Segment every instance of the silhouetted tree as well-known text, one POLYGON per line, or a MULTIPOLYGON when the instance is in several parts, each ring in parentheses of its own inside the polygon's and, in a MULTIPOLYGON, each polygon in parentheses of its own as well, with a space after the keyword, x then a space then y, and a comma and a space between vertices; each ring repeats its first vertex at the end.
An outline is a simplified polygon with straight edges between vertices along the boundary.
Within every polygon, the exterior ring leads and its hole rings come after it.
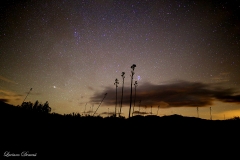
POLYGON ((116 86, 116 102, 115 111, 115 115, 113 116, 116 116, 116 112, 117 104, 117 88, 119 83, 117 78, 116 77, 114 85, 116 86))
POLYGON ((51 111, 51 107, 50 109, 48 101, 46 101, 43 106, 42 109, 43 113, 50 113, 51 111))
POLYGON ((121 104, 120 109, 119 116, 120 118, 122 105, 123 97, 123 91, 124 85, 124 81, 125 75, 124 77, 125 73, 126 72, 122 72, 122 75, 121 75, 123 79, 122 88, 122 93, 121 100, 121 104))
POLYGON ((130 77, 131 75, 131 88, 130 101, 129 115, 129 119, 130 118, 131 110, 132 96, 132 84, 134 72, 134 70, 136 66, 134 63, 131 67, 132 69, 130 77))
POLYGON ((240 121, 240 117, 239 116, 235 116, 232 118, 226 120, 229 120, 240 121))
POLYGON ((33 110, 36 111, 37 111, 39 103, 38 99, 34 104, 33 106, 33 110))
POLYGON ((21 106, 21 108, 26 109, 24 110, 32 111, 40 113, 50 113, 51 111, 51 107, 49 107, 49 104, 47 100, 44 104, 39 103, 38 99, 34 104, 31 102, 23 102, 21 106))
POLYGON ((28 110, 32 110, 32 108, 33 104, 30 102, 23 102, 21 106, 23 109, 28 110))

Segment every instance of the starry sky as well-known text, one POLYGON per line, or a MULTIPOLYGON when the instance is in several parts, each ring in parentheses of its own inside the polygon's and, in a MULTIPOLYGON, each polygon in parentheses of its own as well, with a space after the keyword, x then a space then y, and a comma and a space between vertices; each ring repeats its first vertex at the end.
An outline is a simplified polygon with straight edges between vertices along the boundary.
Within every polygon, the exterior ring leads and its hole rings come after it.
POLYGON ((75 112, 81 113, 86 112, 92 113, 98 108, 97 115, 105 116, 115 111, 116 97, 117 88, 117 113, 121 102, 123 79, 121 75, 125 71, 122 107, 123 116, 128 116, 130 101, 131 79, 131 65, 136 64, 133 77, 133 83, 137 80, 138 86, 132 85, 132 105, 136 114, 158 114, 159 116, 175 114, 209 119, 211 108, 212 119, 222 119, 240 116, 240 12, 240 2, 236 0, 211 0, 205 1, 197 0, 87 0, 8 0, 1 2, 0 13, 0 100, 10 104, 19 105, 25 100, 33 102, 37 100, 43 103, 48 101, 53 112, 63 114, 75 112), (119 81, 118 88, 114 85, 116 77, 119 81))

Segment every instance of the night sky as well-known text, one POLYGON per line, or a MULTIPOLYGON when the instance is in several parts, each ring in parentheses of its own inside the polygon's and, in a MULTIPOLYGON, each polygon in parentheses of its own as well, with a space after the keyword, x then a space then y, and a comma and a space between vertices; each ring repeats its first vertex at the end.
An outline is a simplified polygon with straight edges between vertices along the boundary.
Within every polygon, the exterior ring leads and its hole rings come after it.
POLYGON ((34 1, 26 0, 6 0, 1 2, 0 13, 0 100, 10 104, 20 105, 27 95, 26 101, 34 102, 38 100, 42 103, 48 101, 53 112, 64 114, 75 112, 88 112, 95 111, 106 93, 106 97, 96 113, 104 116, 115 111, 116 93, 115 78, 119 80, 117 91, 118 95, 118 111, 121 102, 122 86, 123 81, 121 74, 125 71, 122 114, 127 117, 130 103, 131 65, 136 64, 133 79, 133 83, 137 80, 136 95, 134 99, 135 88, 133 84, 133 104, 135 99, 135 106, 134 110, 142 114, 151 112, 160 116, 175 114, 197 117, 197 106, 199 111, 199 117, 209 119, 211 106, 213 119, 231 118, 240 115, 240 4, 239 0, 207 0, 174 0, 94 0, 38 0, 34 1), (31 87, 33 89, 27 97, 31 87))

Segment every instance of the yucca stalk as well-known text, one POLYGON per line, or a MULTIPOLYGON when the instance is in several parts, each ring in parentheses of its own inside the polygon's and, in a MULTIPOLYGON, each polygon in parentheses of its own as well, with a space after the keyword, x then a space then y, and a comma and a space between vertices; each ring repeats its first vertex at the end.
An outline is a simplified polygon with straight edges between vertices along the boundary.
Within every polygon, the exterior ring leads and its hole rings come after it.
POLYGON ((130 118, 131 111, 132 97, 132 84, 134 72, 134 70, 136 66, 134 63, 131 67, 132 69, 130 77, 131 75, 131 88, 130 101, 129 115, 128 117, 130 118))
POLYGON ((116 102, 115 109, 115 113, 114 117, 116 117, 116 113, 117 103, 117 88, 119 83, 117 78, 116 77, 114 85, 116 86, 116 102))
POLYGON ((119 116, 120 118, 122 105, 123 97, 123 91, 124 85, 124 81, 125 75, 124 77, 125 73, 126 72, 122 72, 122 75, 121 75, 123 79, 122 88, 122 93, 121 100, 121 104, 120 109, 119 116))
POLYGON ((133 117, 135 104, 136 96, 136 88, 138 84, 137 85, 137 81, 135 81, 134 86, 135 86, 135 90, 134 103, 132 115, 133 117))

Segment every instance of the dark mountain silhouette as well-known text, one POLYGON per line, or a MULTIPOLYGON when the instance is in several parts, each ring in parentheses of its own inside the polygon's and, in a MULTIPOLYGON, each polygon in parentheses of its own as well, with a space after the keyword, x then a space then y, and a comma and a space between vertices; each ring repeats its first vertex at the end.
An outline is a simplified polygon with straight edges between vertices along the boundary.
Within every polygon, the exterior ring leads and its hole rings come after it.
POLYGON ((240 120, 238 116, 228 120, 208 120, 192 117, 185 117, 178 115, 165 116, 161 117, 152 115, 146 116, 141 116, 137 115, 127 119, 123 117, 117 117, 113 116, 104 118, 99 116, 83 116, 77 113, 61 115, 56 113, 44 112, 37 112, 33 109, 26 109, 23 107, 10 105, 0 101, 1 119, 1 145, 3 149, 2 154, 6 151, 14 153, 20 153, 24 151, 29 151, 29 153, 37 153, 37 157, 64 158, 101 159, 122 159, 131 158, 138 159, 140 158, 153 159, 164 156, 168 156, 169 158, 180 157, 190 158, 194 155, 199 158, 225 156, 229 157, 238 153, 235 144, 239 144, 240 128, 240 120))

